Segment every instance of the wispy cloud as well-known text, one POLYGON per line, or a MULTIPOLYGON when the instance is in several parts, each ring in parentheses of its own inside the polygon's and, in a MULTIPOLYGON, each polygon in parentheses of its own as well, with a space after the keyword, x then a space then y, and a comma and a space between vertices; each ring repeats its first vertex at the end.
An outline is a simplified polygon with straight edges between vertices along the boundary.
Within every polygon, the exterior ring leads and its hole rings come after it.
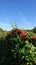
POLYGON ((29 17, 25 17, 23 13, 22 12, 18 12, 20 13, 18 14, 20 19, 21 19, 21 21, 23 25, 22 27, 24 27, 26 29, 32 29, 34 26, 32 20, 31 22, 32 16, 30 20, 29 17), (29 20, 28 21, 28 19, 29 19, 29 20))
POLYGON ((0 22, 0 27, 4 29, 5 30, 11 30, 12 29, 11 24, 14 24, 13 20, 15 19, 18 27, 21 28, 28 29, 32 29, 35 25, 36 27, 36 22, 35 23, 34 24, 33 19, 36 21, 36 18, 36 17, 30 17, 32 18, 24 16, 25 15, 21 12, 17 12, 19 13, 16 15, 16 17, 11 18, 13 17, 9 18, 11 17, 8 18, 8 16, 5 20, 1 20, 5 22, 0 22), (10 25, 10 21, 11 19, 11 23, 10 25), (9 21, 9 19, 10 19, 10 20, 9 21))
POLYGON ((32 29, 33 27, 32 23, 31 23, 28 21, 24 20, 24 19, 23 17, 22 21, 26 29, 32 29))
POLYGON ((0 22, 0 28, 4 29, 5 30, 9 30, 7 31, 11 30, 12 27, 11 26, 9 23, 6 23, 0 22))

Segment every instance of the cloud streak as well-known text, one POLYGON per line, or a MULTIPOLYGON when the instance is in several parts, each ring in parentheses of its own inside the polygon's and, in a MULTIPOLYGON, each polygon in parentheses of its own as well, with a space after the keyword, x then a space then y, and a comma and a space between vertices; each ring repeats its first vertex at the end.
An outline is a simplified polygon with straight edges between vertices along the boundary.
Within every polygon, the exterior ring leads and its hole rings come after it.
POLYGON ((12 27, 11 26, 9 23, 5 23, 1 22, 0 24, 0 28, 1 28, 5 30, 9 30, 7 31, 11 30, 12 27))
MULTIPOLYGON (((28 18, 27 16, 26 18, 22 12, 19 12, 19 18, 20 18, 23 25, 22 27, 24 27, 26 29, 32 29, 33 27, 32 21, 31 20, 27 20, 28 18)), ((32 17, 31 16, 31 18, 32 18, 32 17)))
POLYGON ((23 24, 24 24, 26 29, 32 29, 33 27, 33 25, 29 22, 23 19, 22 20, 23 24))

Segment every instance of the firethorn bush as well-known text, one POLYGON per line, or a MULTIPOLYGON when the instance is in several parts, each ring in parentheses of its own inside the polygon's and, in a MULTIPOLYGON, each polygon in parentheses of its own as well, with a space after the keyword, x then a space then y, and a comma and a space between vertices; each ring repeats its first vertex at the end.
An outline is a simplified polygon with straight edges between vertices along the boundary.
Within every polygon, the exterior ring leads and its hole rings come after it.
POLYGON ((36 65, 36 39, 35 41, 34 37, 30 38, 27 36, 27 32, 23 30, 15 29, 14 31, 14 29, 8 33, 5 37, 6 38, 1 38, 0 41, 0 65, 36 65), (33 40, 34 40, 34 41, 33 42, 33 40))

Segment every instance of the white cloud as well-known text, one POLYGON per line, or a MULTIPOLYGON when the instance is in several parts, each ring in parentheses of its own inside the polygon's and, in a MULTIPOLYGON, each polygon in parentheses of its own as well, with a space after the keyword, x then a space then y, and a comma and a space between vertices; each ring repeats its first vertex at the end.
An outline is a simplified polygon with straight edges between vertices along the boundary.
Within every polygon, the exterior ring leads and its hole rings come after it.
POLYGON ((23 24, 24 24, 26 29, 32 29, 33 27, 32 23, 29 22, 23 19, 22 20, 23 24))
POLYGON ((5 30, 11 30, 12 28, 10 24, 8 23, 6 23, 0 22, 0 28, 4 29, 5 30))
POLYGON ((25 17, 23 13, 21 12, 20 11, 18 15, 22 22, 23 26, 22 27, 24 26, 25 29, 32 29, 33 27, 33 25, 30 19, 28 22, 27 18, 29 17, 25 17))

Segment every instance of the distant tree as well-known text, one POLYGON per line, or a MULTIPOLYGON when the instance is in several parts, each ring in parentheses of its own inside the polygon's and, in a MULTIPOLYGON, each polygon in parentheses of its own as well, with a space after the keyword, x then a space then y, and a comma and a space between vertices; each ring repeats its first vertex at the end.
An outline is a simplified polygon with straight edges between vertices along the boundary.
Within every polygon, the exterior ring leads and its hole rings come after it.
POLYGON ((33 32, 36 33, 36 27, 33 28, 35 29, 32 29, 33 32))
POLYGON ((1 29, 0 27, 0 31, 3 31, 2 27, 1 29))

